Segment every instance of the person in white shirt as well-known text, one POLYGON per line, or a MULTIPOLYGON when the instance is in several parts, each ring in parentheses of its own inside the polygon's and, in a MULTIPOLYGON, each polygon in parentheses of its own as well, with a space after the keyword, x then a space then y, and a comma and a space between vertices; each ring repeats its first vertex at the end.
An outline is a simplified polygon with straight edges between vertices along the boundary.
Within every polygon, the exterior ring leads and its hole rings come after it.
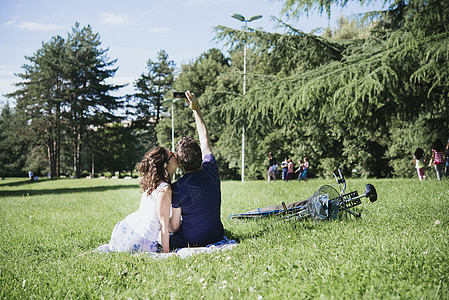
POLYGON ((141 251, 148 252, 158 252, 158 240, 159 234, 163 252, 169 253, 169 237, 172 193, 171 184, 171 179, 179 165, 176 154, 166 148, 158 146, 147 152, 141 162, 137 165, 137 169, 143 174, 143 178, 140 184, 143 191, 139 209, 129 215, 124 219, 117 223, 113 229, 109 243, 98 247, 95 251, 104 252, 128 252, 133 253, 141 251))

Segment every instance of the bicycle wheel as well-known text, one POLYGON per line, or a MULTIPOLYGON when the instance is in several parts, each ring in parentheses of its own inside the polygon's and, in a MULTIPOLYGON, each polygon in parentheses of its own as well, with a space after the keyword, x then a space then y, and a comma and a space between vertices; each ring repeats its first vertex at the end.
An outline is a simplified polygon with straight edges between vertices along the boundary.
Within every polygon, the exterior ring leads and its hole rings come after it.
POLYGON ((334 187, 328 185, 324 185, 308 199, 308 204, 307 204, 310 217, 315 220, 335 219, 338 213, 338 207, 334 202, 339 200, 339 194, 334 187))

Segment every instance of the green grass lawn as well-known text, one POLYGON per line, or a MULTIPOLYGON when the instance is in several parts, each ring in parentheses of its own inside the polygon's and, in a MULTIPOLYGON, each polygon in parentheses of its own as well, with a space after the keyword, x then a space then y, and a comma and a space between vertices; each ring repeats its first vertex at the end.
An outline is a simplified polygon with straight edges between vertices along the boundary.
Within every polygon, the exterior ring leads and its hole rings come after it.
POLYGON ((137 180, 67 179, 29 183, 24 179, 8 179, 0 182, 0 297, 5 299, 54 298, 192 298, 262 299, 273 298, 374 298, 449 299, 449 179, 442 182, 429 180, 421 184, 415 179, 383 179, 377 180, 349 179, 349 189, 363 192, 365 183, 375 184, 380 198, 373 204, 364 198, 357 210, 362 213, 362 219, 342 218, 333 222, 293 221, 266 219, 244 221, 227 219, 228 215, 268 205, 293 202, 307 198, 323 184, 333 184, 332 180, 314 179, 304 182, 230 182, 222 182, 222 219, 228 237, 239 241, 239 245, 231 250, 196 255, 183 259, 176 257, 155 260, 144 255, 132 255, 124 253, 77 255, 108 242, 113 226, 127 215, 137 209, 140 201, 140 193, 137 180))

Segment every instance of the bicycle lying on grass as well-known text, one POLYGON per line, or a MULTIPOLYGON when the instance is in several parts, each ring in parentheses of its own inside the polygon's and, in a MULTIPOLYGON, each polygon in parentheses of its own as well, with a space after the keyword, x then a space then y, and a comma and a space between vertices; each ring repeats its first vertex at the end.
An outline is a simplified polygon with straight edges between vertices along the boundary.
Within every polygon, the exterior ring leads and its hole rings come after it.
POLYGON ((288 204, 283 203, 281 204, 259 208, 242 213, 234 214, 229 216, 230 219, 244 219, 259 218, 273 216, 279 217, 283 219, 302 219, 310 217, 314 220, 333 220, 337 218, 340 212, 349 214, 358 218, 362 215, 349 209, 362 204, 361 199, 366 197, 372 202, 376 202, 378 197, 375 187, 371 184, 366 184, 364 194, 359 195, 357 191, 353 191, 345 194, 346 186, 346 181, 340 169, 338 169, 338 177, 334 172, 333 174, 341 191, 339 193, 333 186, 327 185, 323 185, 311 196, 308 199, 288 204))

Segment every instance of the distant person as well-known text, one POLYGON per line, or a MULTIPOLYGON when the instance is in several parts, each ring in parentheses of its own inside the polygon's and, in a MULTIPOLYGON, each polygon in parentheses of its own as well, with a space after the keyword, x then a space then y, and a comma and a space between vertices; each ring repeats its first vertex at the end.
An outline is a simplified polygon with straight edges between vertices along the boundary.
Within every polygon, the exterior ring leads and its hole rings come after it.
POLYGON ((32 181, 34 179, 33 174, 34 173, 30 170, 28 173, 30 181, 32 181))
POLYGON ((137 166, 138 171, 143 174, 143 178, 140 183, 143 192, 140 204, 139 209, 128 216, 116 224, 112 232, 109 243, 101 246, 96 250, 102 252, 128 252, 133 253, 142 251, 145 252, 157 252, 159 247, 158 242, 159 233, 163 252, 169 252, 169 233, 170 207, 172 198, 171 179, 179 165, 176 155, 166 148, 158 146, 147 152, 144 156, 142 160, 137 166))
POLYGON ((442 142, 438 137, 434 142, 431 149, 432 153, 432 156, 429 163, 429 167, 433 164, 435 168, 438 180, 442 180, 441 179, 443 175, 443 168, 445 161, 445 155, 444 146, 442 142))
POLYGON ((276 159, 273 157, 272 152, 269 152, 268 156, 269 166, 267 174, 268 176, 268 182, 270 182, 271 178, 272 175, 275 182, 276 181, 278 164, 277 163, 276 159))
POLYGON ((422 181, 425 177, 425 157, 423 149, 419 148, 417 148, 414 153, 414 155, 413 164, 414 164, 418 174, 419 181, 422 182, 422 181))
POLYGON ((307 181, 308 170, 310 165, 308 160, 307 157, 304 157, 302 164, 302 172, 301 176, 298 177, 298 181, 304 180, 307 181))
POLYGON ((294 170, 294 166, 292 161, 289 157, 288 162, 288 166, 287 181, 291 181, 289 180, 293 179, 294 170))
POLYGON ((281 164, 282 172, 282 180, 285 181, 287 180, 288 168, 288 159, 289 158, 285 157, 281 164))
POLYGON ((221 220, 221 191, 218 164, 212 152, 208 131, 203 118, 198 100, 192 92, 185 92, 188 104, 193 113, 197 128, 200 144, 194 139, 190 137, 185 137, 179 140, 176 147, 177 157, 179 162, 183 168, 185 173, 180 179, 173 184, 173 196, 172 201, 173 213, 171 230, 175 231, 170 237, 170 248, 173 249, 187 247, 199 247, 214 243, 222 240, 224 236, 224 229, 221 220))
POLYGON ((298 160, 298 169, 295 170, 295 173, 298 173, 298 180, 300 181, 302 177, 303 169, 303 164, 301 160, 298 160))
POLYGON ((449 177, 449 140, 448 138, 448 142, 447 144, 445 153, 446 155, 446 168, 445 173, 446 177, 449 177))

